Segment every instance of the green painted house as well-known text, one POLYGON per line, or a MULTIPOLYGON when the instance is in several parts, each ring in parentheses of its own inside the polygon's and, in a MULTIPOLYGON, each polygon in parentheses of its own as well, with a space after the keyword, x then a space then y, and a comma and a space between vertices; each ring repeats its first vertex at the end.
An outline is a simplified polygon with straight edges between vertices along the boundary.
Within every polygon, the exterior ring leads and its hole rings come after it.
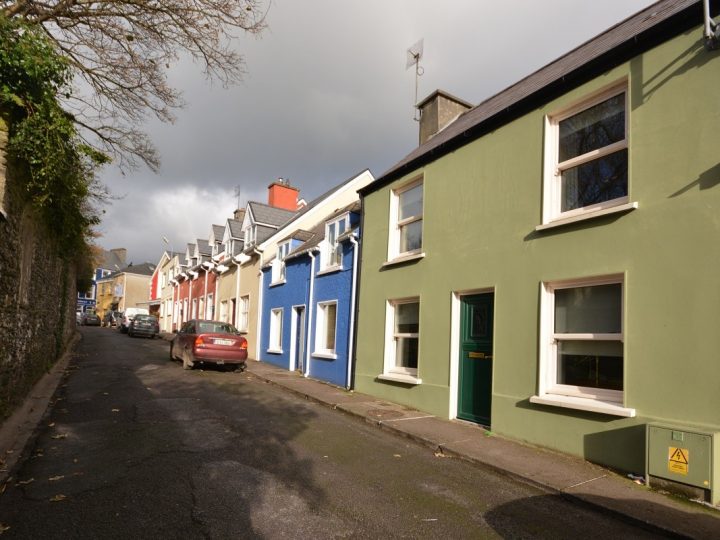
POLYGON ((720 53, 706 34, 702 1, 661 0, 475 107, 440 91, 421 103, 421 145, 372 184, 362 189, 364 236, 358 306, 355 389, 443 417, 475 422, 498 434, 571 453, 628 471, 644 472, 646 424, 656 421, 720 432, 720 53))

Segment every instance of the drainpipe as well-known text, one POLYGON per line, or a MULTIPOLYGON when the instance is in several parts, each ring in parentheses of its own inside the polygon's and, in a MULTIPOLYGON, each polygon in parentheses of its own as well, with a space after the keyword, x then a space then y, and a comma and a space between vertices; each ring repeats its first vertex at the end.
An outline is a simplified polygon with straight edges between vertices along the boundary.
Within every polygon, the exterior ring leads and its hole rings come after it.
POLYGON ((240 270, 241 264, 232 257, 231 260, 236 266, 236 279, 235 302, 235 307, 233 319, 233 323, 236 327, 239 321, 239 317, 240 299, 239 295, 240 289, 240 270))
MULTIPOLYGON (((219 284, 219 278, 220 274, 219 271, 216 275, 215 280, 214 303, 213 301, 213 314, 212 319, 214 320, 216 319, 215 314, 216 310, 217 312, 216 305, 217 305, 219 300, 218 296, 219 284)), ((226 322, 228 321, 223 321, 226 322)))
POLYGON ((193 317, 192 316, 192 301, 193 285, 192 281, 194 279, 190 270, 188 270, 188 284, 189 290, 188 305, 189 317, 186 319, 188 320, 193 317))
POLYGON ((173 285, 172 296, 172 310, 170 318, 169 332, 172 332, 174 327, 176 315, 176 294, 177 282, 173 280, 172 287, 173 285))
POLYGON ((262 310, 263 296, 262 277, 263 255, 263 251, 259 249, 254 245, 252 251, 258 255, 260 259, 259 264, 259 269, 260 283, 258 295, 258 301, 256 323, 256 351, 255 356, 256 360, 260 358, 260 348, 261 350, 260 338, 262 326, 262 310))
POLYGON ((315 264, 316 258, 312 251, 319 252, 319 247, 314 247, 307 252, 311 259, 311 268, 309 294, 308 309, 308 322, 306 336, 306 344, 305 348, 306 352, 306 360, 304 363, 303 376, 308 377, 310 371, 311 343, 312 318, 314 310, 314 292, 315 270, 315 264))
POLYGON ((359 245, 354 232, 348 237, 353 246, 353 261, 352 278, 351 295, 350 318, 349 329, 348 352, 346 388, 350 389, 352 384, 353 360, 353 347, 355 327, 355 311, 357 284, 358 262, 358 257, 359 245))
POLYGON ((713 21, 710 11, 710 0, 703 0, 704 22, 704 39, 706 50, 713 50, 718 48, 719 38, 717 31, 719 26, 713 21))
POLYGON ((205 274, 204 285, 204 294, 203 309, 204 313, 203 313, 201 318, 205 319, 207 314, 207 289, 208 273, 209 269, 204 264, 200 266, 203 270, 205 274))

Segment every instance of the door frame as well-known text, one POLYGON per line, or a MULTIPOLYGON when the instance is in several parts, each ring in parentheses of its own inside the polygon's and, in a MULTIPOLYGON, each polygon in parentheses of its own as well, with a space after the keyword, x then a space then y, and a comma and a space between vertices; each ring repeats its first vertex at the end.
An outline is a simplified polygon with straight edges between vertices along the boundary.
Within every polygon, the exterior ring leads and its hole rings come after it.
MULTIPOLYGON (((449 406, 449 419, 457 419, 459 384, 460 345, 461 333, 461 319, 462 315, 461 306, 462 298, 468 296, 493 293, 495 301, 498 295, 495 287, 482 288, 451 292, 451 314, 450 359, 449 363, 450 369, 449 406)), ((494 323, 493 328, 493 354, 494 356, 496 326, 494 323)), ((493 379, 491 382, 491 388, 494 389, 495 370, 493 368, 493 379)), ((496 304, 494 301, 493 308, 493 320, 495 317, 495 308, 496 304)))
POLYGON ((296 361, 297 359, 297 349, 296 344, 298 341, 297 337, 298 315, 299 308, 302 308, 302 319, 303 326, 301 329, 301 343, 305 342, 307 333, 306 324, 306 318, 307 308, 305 304, 300 304, 291 306, 291 333, 289 367, 289 371, 294 371, 299 368, 296 361))

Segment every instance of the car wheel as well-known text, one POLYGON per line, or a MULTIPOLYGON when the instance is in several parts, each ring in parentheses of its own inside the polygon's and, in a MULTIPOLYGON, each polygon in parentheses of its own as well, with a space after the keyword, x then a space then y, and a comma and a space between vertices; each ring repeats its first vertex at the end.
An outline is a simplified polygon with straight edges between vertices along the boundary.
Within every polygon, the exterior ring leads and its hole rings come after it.
POLYGON ((190 359, 190 353, 186 351, 185 351, 183 355, 183 369, 188 370, 192 370, 194 366, 194 364, 190 359))

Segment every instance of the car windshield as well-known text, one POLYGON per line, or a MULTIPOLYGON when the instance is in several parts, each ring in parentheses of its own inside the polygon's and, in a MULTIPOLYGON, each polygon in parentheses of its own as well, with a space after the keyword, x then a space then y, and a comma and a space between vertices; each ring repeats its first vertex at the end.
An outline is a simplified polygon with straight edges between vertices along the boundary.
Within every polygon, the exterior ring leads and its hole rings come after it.
POLYGON ((239 332, 231 324, 220 322, 206 321, 198 322, 198 333, 220 333, 235 334, 239 332))
POLYGON ((147 315, 139 314, 135 316, 135 320, 138 321, 146 321, 153 322, 155 321, 155 317, 150 315, 147 315))

